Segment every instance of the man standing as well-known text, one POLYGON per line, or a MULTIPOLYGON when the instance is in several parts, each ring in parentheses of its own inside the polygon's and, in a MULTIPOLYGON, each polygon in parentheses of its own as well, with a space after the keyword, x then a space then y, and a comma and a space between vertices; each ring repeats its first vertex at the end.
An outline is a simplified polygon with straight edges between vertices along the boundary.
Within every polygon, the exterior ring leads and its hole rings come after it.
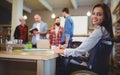
POLYGON ((64 30, 62 36, 62 44, 66 47, 70 47, 71 41, 72 43, 73 32, 74 26, 73 21, 69 14, 69 9, 68 8, 64 8, 62 11, 62 15, 64 16, 65 20, 64 30))
MULTIPOLYGON (((62 11, 62 15, 63 15, 65 19, 65 23, 63 32, 62 37, 62 43, 60 44, 63 44, 59 47, 63 48, 68 47, 69 48, 72 41, 73 33, 74 26, 72 18, 69 16, 69 9, 68 8, 64 8, 62 11)), ((57 58, 56 61, 57 62, 56 65, 56 75, 67 75, 66 67, 67 69, 66 65, 67 67, 67 64, 68 60, 69 62, 69 58, 61 56, 57 58)))
POLYGON ((58 17, 57 16, 54 20, 54 26, 50 28, 49 35, 50 42, 51 46, 54 45, 55 46, 59 46, 61 44, 61 40, 63 31, 63 27, 60 26, 60 18, 58 17))
POLYGON ((33 48, 36 48, 36 44, 37 40, 41 39, 45 39, 46 37, 47 31, 48 33, 48 28, 47 23, 43 22, 41 19, 40 15, 37 14, 35 15, 34 16, 35 23, 33 25, 33 29, 36 28, 38 29, 35 31, 33 31, 32 36, 32 42, 33 48))

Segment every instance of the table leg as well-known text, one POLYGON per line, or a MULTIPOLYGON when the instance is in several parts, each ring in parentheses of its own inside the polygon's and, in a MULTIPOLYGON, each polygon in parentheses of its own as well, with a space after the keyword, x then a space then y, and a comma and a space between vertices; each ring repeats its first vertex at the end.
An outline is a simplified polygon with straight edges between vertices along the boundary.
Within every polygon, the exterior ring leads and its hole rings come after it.
POLYGON ((42 60, 37 60, 37 75, 44 75, 44 61, 42 60))
POLYGON ((56 59, 54 58, 55 59, 43 60, 37 60, 37 75, 55 75, 56 65, 56 59))

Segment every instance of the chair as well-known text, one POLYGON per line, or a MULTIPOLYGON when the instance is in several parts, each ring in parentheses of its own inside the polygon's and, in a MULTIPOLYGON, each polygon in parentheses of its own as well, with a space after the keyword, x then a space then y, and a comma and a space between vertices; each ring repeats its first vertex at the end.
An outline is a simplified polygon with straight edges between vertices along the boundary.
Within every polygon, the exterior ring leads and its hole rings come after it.
MULTIPOLYGON (((112 42, 107 40, 108 39, 100 39, 96 46, 95 46, 93 50, 90 51, 90 54, 93 55, 89 58, 87 58, 84 60, 87 64, 86 68, 93 72, 97 73, 99 75, 108 75, 109 61, 109 57, 112 50, 113 43, 112 42)), ((76 60, 77 61, 81 64, 83 60, 79 59, 79 58, 78 56, 77 60, 73 58, 75 57, 70 57, 68 64, 67 62, 68 66, 70 66, 69 63, 70 65, 70 60, 76 60)), ((68 73, 69 72, 71 67, 69 67, 68 71, 69 69, 68 73)))

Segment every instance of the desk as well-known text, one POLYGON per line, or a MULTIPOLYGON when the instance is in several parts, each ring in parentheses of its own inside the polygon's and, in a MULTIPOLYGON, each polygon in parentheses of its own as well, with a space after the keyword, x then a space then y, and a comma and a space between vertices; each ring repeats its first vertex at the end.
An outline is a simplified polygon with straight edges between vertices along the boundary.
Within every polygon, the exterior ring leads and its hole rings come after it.
MULTIPOLYGON (((29 62, 35 62, 36 64, 36 68, 37 72, 36 70, 36 75, 55 75, 55 70, 56 60, 55 60, 58 55, 53 53, 52 51, 40 52, 15 52, 17 51, 10 52, 4 51, 0 51, 0 73, 3 73, 4 71, 4 65, 2 65, 2 61, 5 61, 3 60, 8 61, 15 61, 20 62, 18 61, 29 62)), ((18 74, 11 74, 14 75, 20 75, 18 74)), ((0 74, 0 75, 4 75, 2 74, 0 74)), ((10 75, 9 73, 8 75, 10 75)))

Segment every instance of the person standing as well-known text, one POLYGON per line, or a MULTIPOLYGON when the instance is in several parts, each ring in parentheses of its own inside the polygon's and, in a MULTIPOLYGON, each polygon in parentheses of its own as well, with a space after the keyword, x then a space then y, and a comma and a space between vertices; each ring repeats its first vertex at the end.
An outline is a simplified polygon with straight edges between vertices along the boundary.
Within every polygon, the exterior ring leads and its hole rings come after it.
MULTIPOLYGON (((62 11, 62 14, 65 19, 65 23, 64 28, 62 35, 62 38, 61 45, 58 47, 63 48, 70 48, 70 46, 72 42, 73 33, 74 25, 73 21, 70 15, 69 14, 69 9, 68 8, 64 8, 62 11)), ((61 56, 59 56, 56 60, 56 74, 59 75, 66 75, 67 74, 66 69, 66 67, 65 67, 68 60, 68 58, 61 56)))
POLYGON ((46 35, 48 31, 48 27, 47 23, 46 23, 41 20, 41 16, 39 14, 35 14, 34 17, 35 23, 33 25, 33 29, 36 28, 37 28, 37 30, 33 32, 32 37, 32 42, 33 48, 36 48, 36 44, 37 40, 41 39, 45 39, 46 37, 46 35))
POLYGON ((20 17, 19 19, 20 23, 21 24, 17 26, 14 33, 14 39, 19 39, 23 40, 23 43, 27 43, 28 41, 28 26, 26 24, 24 17, 20 17))
POLYGON ((54 45, 55 46, 59 46, 61 43, 62 35, 63 31, 63 27, 60 26, 60 17, 56 17, 54 20, 54 26, 50 28, 49 35, 50 42, 51 46, 54 45))
POLYGON ((72 19, 70 15, 69 14, 69 9, 68 8, 64 8, 62 11, 62 15, 63 15, 65 19, 65 23, 63 32, 62 37, 62 43, 60 43, 66 47, 70 47, 70 45, 72 41, 73 34, 74 24, 72 19))

